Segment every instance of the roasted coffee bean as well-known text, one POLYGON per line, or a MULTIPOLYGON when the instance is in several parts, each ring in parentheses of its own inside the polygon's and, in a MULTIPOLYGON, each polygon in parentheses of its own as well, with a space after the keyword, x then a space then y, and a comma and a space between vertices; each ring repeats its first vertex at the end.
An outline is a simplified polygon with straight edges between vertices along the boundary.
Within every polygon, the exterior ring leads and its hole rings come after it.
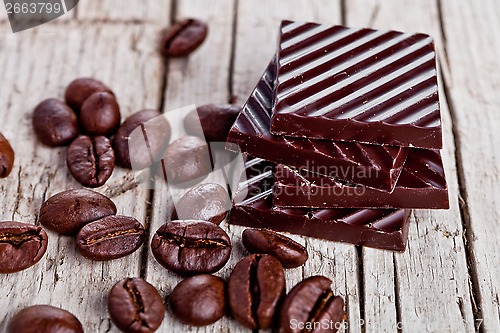
POLYGON ((286 297, 282 305, 280 315, 280 332, 285 333, 326 332, 336 332, 344 317, 344 300, 339 296, 334 296, 330 286, 332 281, 324 276, 313 276, 302 281, 293 288, 286 297), (326 326, 314 324, 316 323, 329 323, 326 326), (302 325, 293 325, 294 321, 296 323, 302 323, 302 325))
POLYGON ((161 115, 161 113, 155 110, 144 110, 136 113, 127 118, 123 124, 121 125, 113 139, 113 147, 115 151, 117 164, 122 167, 129 169, 133 167, 136 170, 144 169, 152 165, 157 159, 159 160, 167 146, 170 139, 171 130, 167 119, 161 115), (130 136, 132 132, 136 133, 140 130, 146 134, 141 137, 136 134, 132 139, 130 136), (129 141, 133 143, 129 146, 129 141))
POLYGON ((115 259, 123 257, 132 253, 138 249, 143 244, 145 231, 143 225, 133 217, 111 215, 90 223, 82 228, 77 235, 76 240, 76 246, 79 252, 85 257, 89 259, 102 261, 115 259))
POLYGON ((14 151, 8 140, 0 133, 0 178, 4 178, 8 176, 11 172, 13 167, 14 161, 14 155, 15 157, 14 151))
POLYGON ((156 288, 141 278, 125 278, 113 286, 108 297, 108 310, 113 323, 122 331, 128 333, 147 333, 156 331, 163 321, 165 309, 162 298, 156 288))
POLYGON ((153 254, 158 262, 166 268, 178 274, 192 275, 204 273, 212 273, 217 271, 223 267, 227 262, 230 256, 231 250, 231 243, 227 233, 218 226, 212 223, 203 221, 188 220, 186 221, 174 221, 166 223, 158 229, 153 237, 151 245, 153 254))
POLYGON ((169 184, 176 184, 185 187, 191 186, 203 180, 212 171, 212 167, 209 148, 206 142, 197 137, 191 136, 183 136, 169 145, 165 152, 164 157, 161 162, 161 167, 159 171, 169 184))
POLYGON ((97 92, 108 92, 114 94, 109 87, 108 87, 103 83, 97 80, 90 78, 80 78, 71 82, 66 89, 65 94, 65 98, 66 102, 75 112, 79 112, 82 106, 88 97, 93 94, 97 92))
POLYGON ((175 218, 182 220, 201 220, 219 224, 224 220, 227 215, 229 206, 229 197, 227 191, 221 185, 214 183, 206 183, 194 187, 184 194, 175 206, 175 218))
POLYGON ((115 160, 114 152, 111 146, 111 142, 104 136, 91 137, 87 136, 81 136, 72 142, 67 151, 67 165, 72 176, 82 185, 93 188, 102 186, 109 178, 112 174, 114 168, 115 160))
POLYGON ((81 323, 74 315, 67 311, 62 309, 47 305, 34 305, 26 308, 17 313, 11 320, 7 329, 7 333, 84 333, 81 323))
POLYGON ((34 111, 32 121, 35 133, 40 141, 49 146, 65 146, 74 140, 78 135, 79 131, 77 117, 74 111, 65 103, 57 99, 47 99, 39 104, 34 111))
POLYGON ((208 274, 204 274, 187 278, 179 283, 172 292, 169 297, 169 301, 172 311, 179 319, 183 323, 194 326, 203 326, 211 324, 217 321, 224 316, 226 309, 226 300, 225 283, 221 278, 208 274))
POLYGON ((88 97, 83 104, 80 111, 79 118, 80 125, 86 134, 96 136, 98 135, 109 136, 115 132, 120 125, 120 121, 121 119, 119 106, 114 95, 108 92, 96 92, 88 97))
POLYGON ((292 268, 301 266, 308 260, 308 253, 306 248, 293 240, 285 236, 273 231, 264 229, 245 229, 242 235, 242 242, 246 249, 251 253, 263 253, 272 255, 278 259, 282 264, 284 268, 292 268))
POLYGON ((202 44, 206 37, 209 29, 205 23, 196 19, 186 19, 179 21, 165 30, 161 44, 161 49, 164 55, 168 57, 180 57, 188 55, 195 50, 202 44))
POLYGON ((229 280, 228 287, 229 303, 231 311, 235 318, 244 326, 253 329, 266 329, 271 327, 278 313, 279 305, 285 293, 286 284, 284 271, 282 266, 276 258, 266 254, 254 254, 246 257, 239 262, 234 268, 229 280))
POLYGON ((47 234, 41 227, 30 224, 8 221, 10 222, 0 222, 0 273, 14 273, 29 268, 38 262, 46 252, 48 240, 47 234))
POLYGON ((184 119, 184 126, 186 131, 189 135, 198 136, 204 133, 205 140, 208 142, 226 142, 229 131, 235 121, 241 110, 241 107, 229 104, 208 104, 199 107, 195 110, 191 111, 184 119))
POLYGON ((117 210, 115 204, 107 197, 99 193, 85 189, 78 189, 61 192, 53 196, 43 203, 40 210, 40 223, 49 229, 64 235, 75 235, 84 226, 89 223, 110 215, 115 215, 117 210))

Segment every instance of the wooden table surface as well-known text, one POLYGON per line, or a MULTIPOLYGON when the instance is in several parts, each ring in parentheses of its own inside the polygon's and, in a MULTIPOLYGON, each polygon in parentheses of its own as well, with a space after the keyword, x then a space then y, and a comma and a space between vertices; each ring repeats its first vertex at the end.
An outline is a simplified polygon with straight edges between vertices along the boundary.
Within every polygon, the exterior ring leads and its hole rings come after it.
MULTIPOLYGON (((47 198, 61 191, 81 187, 67 173, 64 149, 48 149, 35 139, 31 125, 32 110, 37 103, 48 97, 62 97, 65 86, 73 79, 82 76, 96 77, 110 85, 118 97, 124 117, 144 108, 159 108, 165 111, 187 105, 229 101, 232 95, 238 104, 245 101, 275 50, 280 19, 286 19, 427 33, 433 36, 437 46, 444 139, 443 157, 448 181, 451 208, 447 210, 415 210, 412 214, 407 251, 402 254, 293 236, 310 250, 310 258, 305 266, 286 271, 288 289, 305 277, 320 274, 332 278, 335 292, 345 297, 347 317, 345 332, 500 332, 500 167, 500 81, 499 60, 500 3, 495 0, 215 0, 82 0, 74 11, 48 24, 12 35, 4 8, 0 9, 0 130, 10 141, 16 152, 15 167, 10 177, 1 180, 0 219, 37 223, 40 205, 47 198), (159 32, 174 20, 184 17, 196 17, 206 21, 210 28, 209 36, 201 48, 187 59, 172 59, 165 64, 156 50, 159 32)), ((0 276, 0 332, 4 332, 11 316, 26 305, 49 304, 67 309, 79 317, 87 332, 117 332, 106 313, 106 295, 112 285, 126 276, 143 276, 166 297, 181 278, 164 269, 153 259, 148 245, 128 257, 109 262, 92 262, 81 257, 75 250, 73 239, 49 232, 49 246, 45 257, 34 267, 19 273, 0 276)), ((167 190, 160 188, 152 191, 139 187, 123 192, 115 190, 133 176, 118 168, 101 192, 112 195, 120 214, 135 216, 148 227, 149 237, 166 219, 168 208, 167 190)), ((166 319, 159 331, 239 332, 247 331, 234 320, 227 317, 208 327, 196 329, 181 325, 167 307, 166 319)), ((245 254, 240 241, 242 228, 222 224, 234 241, 233 259, 217 275, 227 278, 233 266, 245 254)))

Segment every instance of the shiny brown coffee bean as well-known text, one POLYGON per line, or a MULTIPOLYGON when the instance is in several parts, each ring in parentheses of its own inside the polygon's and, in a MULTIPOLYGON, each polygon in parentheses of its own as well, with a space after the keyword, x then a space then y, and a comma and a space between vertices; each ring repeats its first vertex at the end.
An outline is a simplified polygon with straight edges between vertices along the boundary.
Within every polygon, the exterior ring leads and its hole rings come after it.
POLYGON ((196 110, 191 111, 184 119, 184 126, 186 131, 189 135, 198 136, 202 134, 207 142, 226 142, 229 131, 235 121, 241 110, 241 107, 229 104, 209 104, 198 107, 196 110))
POLYGON ((179 319, 183 323, 194 326, 203 326, 211 324, 217 321, 224 316, 226 309, 226 301, 225 282, 220 278, 212 275, 204 274, 187 278, 179 283, 174 289, 169 297, 169 301, 172 311, 179 319))
POLYGON ((114 94, 109 87, 100 81, 96 80, 92 78, 80 78, 71 82, 66 89, 65 94, 65 101, 75 112, 79 112, 82 106, 88 97, 97 92, 108 92, 114 94))
POLYGON ((34 305, 26 308, 17 313, 10 321, 7 329, 7 333, 83 333, 84 331, 81 323, 74 315, 67 311, 62 309, 47 305, 34 305))
POLYGON ((33 115, 32 122, 35 133, 40 141, 47 145, 52 147, 59 146, 64 146, 72 142, 78 135, 79 131, 77 117, 74 111, 65 103, 57 99, 47 99, 39 104, 35 109, 33 115))
POLYGON ((96 92, 88 97, 82 105, 79 116, 79 122, 84 132, 89 135, 98 136, 98 135, 107 136, 114 134, 120 125, 120 121, 121 119, 119 106, 114 95, 108 92, 96 92))
POLYGON ((186 19, 179 21, 165 30, 160 47, 164 56, 171 57, 180 57, 188 55, 195 50, 202 44, 206 37, 208 32, 208 26, 202 21, 195 19, 186 19))
POLYGON ((175 215, 176 219, 185 220, 201 220, 219 224, 224 220, 227 215, 229 206, 229 197, 225 188, 218 184, 212 183, 202 184, 194 187, 184 194, 175 206, 175 215))
POLYGON ((143 225, 133 217, 111 215, 90 223, 82 228, 77 235, 76 240, 76 247, 81 254, 88 259, 102 261, 120 258, 130 254, 134 252, 143 244, 145 232, 143 225))
POLYGON ((112 174, 114 168, 115 160, 114 152, 111 146, 111 142, 104 136, 91 137, 87 136, 81 136, 72 142, 67 151, 67 165, 70 172, 75 179, 81 184, 87 187, 94 188, 104 185, 112 174))
POLYGON ((280 320, 280 332, 285 333, 326 332, 336 332, 344 318, 344 300, 339 296, 335 296, 332 291, 330 286, 332 281, 324 276, 313 276, 302 281, 293 288, 286 297, 281 307, 280 320), (316 323, 328 323, 325 325, 320 325, 312 326, 316 323), (306 329, 309 327, 316 327, 316 329, 306 329), (293 325, 299 323, 302 325, 293 325))
POLYGON ((262 254, 255 254, 246 257, 239 262, 234 268, 229 280, 228 287, 229 303, 231 311, 235 318, 244 326, 253 329, 266 329, 271 327, 278 313, 279 305, 285 293, 286 284, 284 271, 282 266, 278 260, 270 255, 262 254))
POLYGON ((170 139, 171 130, 167 119, 161 115, 161 113, 155 110, 144 110, 136 113, 127 118, 123 124, 121 125, 113 139, 112 143, 116 156, 116 162, 119 166, 130 169, 133 166, 135 170, 140 170, 150 166, 163 155, 170 139), (138 133, 139 130, 146 135, 140 137, 136 135, 130 139, 131 133, 138 133))
POLYGON ((308 253, 306 248, 290 238, 273 231, 264 229, 247 229, 243 231, 242 238, 243 245, 251 253, 263 253, 272 255, 278 259, 282 264, 284 268, 292 268, 301 266, 308 260, 308 253))
POLYGON ((108 297, 108 310, 113 323, 122 331, 128 333, 148 333, 156 331, 163 321, 165 309, 163 299, 158 292, 156 288, 141 278, 125 278, 114 285, 111 290, 108 297))
POLYGON ((8 176, 11 172, 13 167, 15 154, 13 149, 8 140, 0 133, 0 178, 4 178, 8 176))
POLYGON ((115 215, 117 210, 115 204, 107 197, 99 193, 85 189, 78 189, 61 192, 53 196, 43 203, 41 207, 39 219, 41 224, 47 228, 63 235, 74 235, 78 233, 82 227, 89 223, 110 215, 115 215))
POLYGON ((227 262, 230 256, 231 250, 231 242, 226 232, 213 223, 202 221, 186 220, 188 221, 176 221, 168 222, 158 229, 153 237, 151 245, 153 254, 158 262, 166 268, 176 273, 183 275, 190 275, 215 272, 222 268, 227 262))
POLYGON ((197 137, 191 136, 183 136, 170 144, 166 150, 163 158, 161 162, 159 171, 168 183, 186 187, 192 186, 207 177, 212 170, 212 167, 209 148, 206 142, 197 137))
POLYGON ((30 224, 8 221, 10 222, 0 222, 0 273, 14 273, 28 268, 34 265, 42 258, 45 253, 47 248, 48 238, 46 233, 41 227, 30 224))

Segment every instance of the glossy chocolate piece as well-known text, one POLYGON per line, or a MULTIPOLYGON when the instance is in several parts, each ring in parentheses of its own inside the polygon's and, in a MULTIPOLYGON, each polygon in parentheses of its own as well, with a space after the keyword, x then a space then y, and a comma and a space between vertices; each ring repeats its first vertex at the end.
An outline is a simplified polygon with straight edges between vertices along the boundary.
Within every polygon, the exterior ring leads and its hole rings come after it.
POLYGON ((296 22, 282 21, 278 60, 276 94, 271 131, 273 134, 300 137, 352 141, 392 145, 438 149, 442 147, 442 134, 437 81, 435 52, 432 38, 425 34, 407 33, 296 22))
POLYGON ((275 61, 272 60, 255 89, 252 93, 229 133, 227 148, 234 151, 238 149, 253 156, 262 158, 273 162, 287 165, 350 182, 391 191, 394 187, 408 153, 409 149, 405 148, 326 140, 316 140, 293 138, 273 135, 269 132, 270 120, 272 113, 273 85, 275 77, 275 61))
POLYGON ((321 209, 289 208, 281 208, 273 206, 272 201, 273 172, 271 164, 261 159, 253 159, 246 162, 245 167, 247 180, 241 182, 233 203, 229 223, 248 227, 265 228, 329 240, 382 249, 401 251, 405 250, 408 233, 410 209, 347 209, 343 208, 321 209))
POLYGON ((447 185, 441 157, 439 151, 413 148, 410 152, 395 188, 391 193, 363 186, 346 183, 327 177, 319 176, 304 170, 299 170, 282 165, 277 165, 274 173, 275 185, 273 189, 273 203, 277 206, 284 207, 333 208, 337 207, 348 208, 412 208, 435 209, 449 209, 447 185))

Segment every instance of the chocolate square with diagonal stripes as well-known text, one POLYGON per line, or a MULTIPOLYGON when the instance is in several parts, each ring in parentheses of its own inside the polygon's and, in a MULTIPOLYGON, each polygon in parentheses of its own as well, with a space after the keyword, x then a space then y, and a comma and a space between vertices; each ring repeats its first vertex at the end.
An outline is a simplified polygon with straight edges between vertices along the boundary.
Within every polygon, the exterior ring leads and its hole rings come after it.
POLYGON ((278 54, 277 77, 271 133, 279 135, 347 141, 438 149, 442 147, 442 136, 434 45, 432 38, 425 34, 375 30, 364 28, 353 28, 287 21, 282 21, 278 54))

